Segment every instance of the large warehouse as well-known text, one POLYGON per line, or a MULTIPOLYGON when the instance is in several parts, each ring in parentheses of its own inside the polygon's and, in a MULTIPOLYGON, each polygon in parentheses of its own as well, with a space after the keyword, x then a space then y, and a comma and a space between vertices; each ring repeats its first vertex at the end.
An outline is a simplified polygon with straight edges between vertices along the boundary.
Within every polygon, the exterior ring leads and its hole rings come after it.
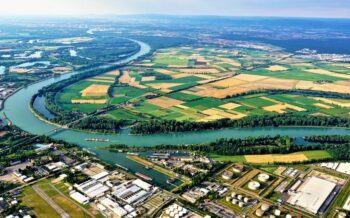
POLYGON ((288 203, 305 209, 315 214, 317 214, 320 208, 330 195, 336 186, 337 185, 333 182, 313 176, 307 179, 295 192, 293 192, 288 200, 288 203))

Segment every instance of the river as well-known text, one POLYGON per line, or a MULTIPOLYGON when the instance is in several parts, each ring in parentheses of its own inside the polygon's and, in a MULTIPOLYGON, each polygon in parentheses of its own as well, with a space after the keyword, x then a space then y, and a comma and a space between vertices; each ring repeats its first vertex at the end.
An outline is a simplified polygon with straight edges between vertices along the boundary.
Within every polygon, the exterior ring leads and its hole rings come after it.
MULTIPOLYGON (((104 135, 95 133, 91 133, 67 129, 63 129, 51 135, 55 139, 62 139, 68 142, 76 144, 95 153, 102 160, 121 165, 128 168, 133 172, 140 172, 151 177, 156 184, 169 189, 172 188, 166 182, 167 178, 166 176, 153 170, 147 170, 142 166, 126 158, 124 154, 114 153, 97 149, 99 147, 119 143, 140 146, 148 146, 160 144, 188 144, 209 142, 223 137, 230 138, 241 138, 249 136, 270 135, 287 135, 293 137, 299 137, 311 135, 329 135, 327 134, 350 135, 350 129, 334 128, 294 127, 267 127, 265 128, 250 128, 240 129, 232 128, 194 132, 164 134, 142 135, 130 135, 128 130, 124 130, 119 134, 108 134, 104 135), (86 138, 98 138, 109 139, 109 142, 97 142, 85 141, 86 138)), ((30 111, 30 100, 41 88, 68 78, 78 72, 71 73, 48 79, 28 86, 20 90, 7 99, 1 112, 1 116, 3 116, 2 111, 6 113, 7 117, 13 124, 26 131, 35 134, 44 134, 57 128, 57 127, 41 120, 30 111)), ((132 56, 114 64, 124 64, 136 59, 150 52, 150 46, 142 42, 136 41, 140 46, 140 51, 132 56)))

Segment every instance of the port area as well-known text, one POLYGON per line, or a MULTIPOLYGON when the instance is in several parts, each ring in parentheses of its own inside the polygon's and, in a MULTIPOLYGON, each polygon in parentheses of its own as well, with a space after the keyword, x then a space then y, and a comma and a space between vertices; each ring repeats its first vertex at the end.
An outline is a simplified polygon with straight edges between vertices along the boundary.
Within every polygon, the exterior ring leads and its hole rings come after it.
POLYGON ((162 167, 142 157, 138 155, 130 154, 129 155, 128 153, 127 158, 142 165, 147 169, 152 169, 169 177, 169 183, 173 180, 179 179, 182 183, 180 186, 175 187, 172 191, 173 192, 174 192, 183 186, 187 185, 191 183, 191 179, 185 176, 181 175, 178 174, 172 171, 162 167))

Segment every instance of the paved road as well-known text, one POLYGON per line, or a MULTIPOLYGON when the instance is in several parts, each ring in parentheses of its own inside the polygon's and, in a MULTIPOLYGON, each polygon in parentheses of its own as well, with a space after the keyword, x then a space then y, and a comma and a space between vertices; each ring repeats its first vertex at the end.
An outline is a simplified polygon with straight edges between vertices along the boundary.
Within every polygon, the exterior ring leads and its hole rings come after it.
POLYGON ((70 218, 69 214, 68 214, 59 206, 41 189, 36 185, 33 186, 34 191, 50 205, 62 218, 70 218))

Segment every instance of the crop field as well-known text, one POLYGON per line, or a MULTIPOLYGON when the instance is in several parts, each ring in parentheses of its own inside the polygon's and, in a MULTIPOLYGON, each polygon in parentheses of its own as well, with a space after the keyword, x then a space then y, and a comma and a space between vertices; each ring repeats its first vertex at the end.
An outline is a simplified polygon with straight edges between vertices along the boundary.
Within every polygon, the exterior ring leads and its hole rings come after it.
POLYGON ((322 159, 331 158, 332 157, 330 153, 326 151, 320 150, 316 150, 314 151, 307 151, 299 152, 288 154, 276 154, 254 155, 237 155, 233 156, 217 155, 210 155, 210 157, 216 160, 220 161, 224 161, 243 162, 255 164, 271 164, 277 162, 282 163, 286 163, 299 162, 311 160, 318 160, 322 159))
POLYGON ((106 116, 114 119, 143 120, 153 118, 169 120, 206 122, 225 118, 234 119, 240 119, 246 116, 291 113, 298 113, 313 116, 333 116, 348 117, 350 113, 350 100, 342 99, 319 98, 310 96, 286 94, 243 94, 251 91, 276 89, 283 90, 309 90, 350 94, 350 79, 349 66, 345 64, 312 61, 294 57, 282 58, 285 54, 278 52, 274 53, 274 47, 269 51, 239 48, 235 49, 209 47, 178 47, 158 50, 153 56, 139 63, 129 66, 124 69, 110 72, 77 83, 68 87, 58 95, 57 101, 64 108, 80 110, 84 112, 90 112, 111 104, 129 103, 123 109, 119 109, 109 112, 106 116), (107 95, 108 88, 116 82, 111 96, 107 95), (117 75, 119 80, 115 81, 117 75))

